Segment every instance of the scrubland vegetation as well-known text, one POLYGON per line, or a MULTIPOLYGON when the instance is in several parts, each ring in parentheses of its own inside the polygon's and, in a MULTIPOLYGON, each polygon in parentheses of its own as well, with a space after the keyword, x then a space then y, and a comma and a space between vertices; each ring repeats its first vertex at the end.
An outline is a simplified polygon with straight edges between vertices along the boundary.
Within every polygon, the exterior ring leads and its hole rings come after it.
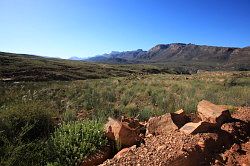
POLYGON ((137 117, 143 121, 148 119, 149 117, 163 114, 167 112, 172 112, 182 108, 187 112, 195 112, 197 103, 204 98, 216 104, 231 105, 232 112, 236 106, 249 106, 250 98, 250 83, 249 72, 210 72, 191 75, 174 75, 166 74, 144 75, 132 75, 125 77, 113 77, 105 79, 70 81, 30 82, 0 82, 0 165, 78 165, 85 157, 104 146, 107 142, 102 131, 102 127, 108 116, 118 117, 122 115, 130 117, 137 117))

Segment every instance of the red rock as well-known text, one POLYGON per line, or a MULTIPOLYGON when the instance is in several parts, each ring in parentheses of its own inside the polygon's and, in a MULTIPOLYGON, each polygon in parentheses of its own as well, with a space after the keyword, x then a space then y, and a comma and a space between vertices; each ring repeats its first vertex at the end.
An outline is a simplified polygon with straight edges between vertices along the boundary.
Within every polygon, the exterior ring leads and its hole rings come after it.
POLYGON ((207 122, 201 121, 202 122, 195 123, 191 122, 187 123, 181 128, 180 127, 180 131, 186 134, 191 134, 204 133, 209 131, 211 127, 211 124, 207 122))
POLYGON ((156 151, 160 151, 166 148, 167 146, 166 145, 162 145, 162 146, 157 147, 156 151))
POLYGON ((180 128, 186 124, 188 121, 189 123, 189 118, 185 113, 183 109, 181 109, 173 113, 170 113, 171 115, 172 120, 177 127, 178 125, 178 128, 180 128))
POLYGON ((229 120, 230 120, 231 116, 229 111, 222 107, 214 104, 208 101, 204 100, 200 101, 197 107, 198 109, 198 114, 202 121, 208 122, 214 125, 219 127, 224 123, 229 120))
POLYGON ((139 127, 142 126, 138 119, 133 118, 129 118, 122 116, 121 121, 122 123, 128 125, 129 127, 134 129, 139 127))
POLYGON ((106 123, 105 128, 105 132, 107 137, 112 140, 115 141, 123 146, 131 146, 137 144, 141 139, 140 135, 140 131, 139 128, 133 128, 129 127, 127 123, 123 122, 121 122, 117 120, 110 118, 109 117, 109 121, 106 123))
POLYGON ((162 134, 166 132, 171 132, 171 130, 177 130, 178 128, 174 123, 172 120, 170 113, 166 113, 168 114, 165 114, 161 116, 156 117, 152 117, 148 120, 147 127, 146 135, 151 134, 155 135, 162 134))

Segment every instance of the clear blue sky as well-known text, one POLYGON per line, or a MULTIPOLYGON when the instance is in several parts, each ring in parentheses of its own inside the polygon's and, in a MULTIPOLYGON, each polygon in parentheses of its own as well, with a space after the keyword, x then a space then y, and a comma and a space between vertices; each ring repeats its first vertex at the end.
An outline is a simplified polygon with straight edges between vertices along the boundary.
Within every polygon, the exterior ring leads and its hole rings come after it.
POLYGON ((250 0, 137 0, 0 0, 0 51, 4 51, 20 53, 27 53, 39 55, 66 58, 73 56, 86 57, 115 51, 132 50, 140 48, 147 50, 157 44, 164 43, 181 42, 188 43, 212 45, 242 47, 250 45, 250 0))

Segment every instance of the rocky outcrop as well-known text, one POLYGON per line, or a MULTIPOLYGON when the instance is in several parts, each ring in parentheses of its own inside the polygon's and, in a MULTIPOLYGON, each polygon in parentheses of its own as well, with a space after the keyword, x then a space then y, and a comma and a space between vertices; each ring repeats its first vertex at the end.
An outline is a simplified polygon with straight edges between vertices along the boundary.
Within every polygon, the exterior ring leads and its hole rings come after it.
POLYGON ((148 120, 146 128, 147 128, 146 135, 150 134, 155 135, 163 134, 164 133, 173 131, 178 129, 177 124, 176 126, 172 120, 171 115, 172 114, 168 113, 161 116, 156 117, 152 117, 148 120))
POLYGON ((230 111, 220 106, 214 104, 208 101, 204 100, 203 100, 199 102, 197 108, 198 115, 201 119, 202 121, 210 123, 215 126, 217 126, 219 127, 224 123, 230 120, 231 118, 230 111))
POLYGON ((177 130, 190 121, 190 119, 185 113, 183 109, 181 109, 173 113, 167 113, 161 116, 155 117, 151 117, 148 121, 146 127, 146 135, 152 134, 153 135, 157 135, 161 134, 175 130, 177 130))
MULTIPOLYGON (((189 122, 179 129, 177 129, 170 132, 160 132, 160 134, 156 135, 149 134, 145 139, 145 144, 141 144, 140 147, 131 149, 129 148, 121 151, 118 156, 104 162, 101 166, 132 165, 146 165, 150 166, 161 165, 182 166, 205 165, 212 165, 216 166, 227 165, 249 165, 250 158, 249 157, 250 148, 249 139, 250 134, 249 131, 249 121, 245 120, 247 115, 241 113, 246 111, 241 111, 232 115, 232 117, 241 117, 241 119, 233 119, 229 122, 223 124, 221 128, 215 127, 213 123, 201 121, 194 125, 194 122, 189 122), (198 132, 189 132, 188 134, 179 131, 188 126, 194 126, 195 131, 199 129, 203 124, 207 124, 213 127, 214 131, 210 133, 207 129, 201 130, 198 132)), ((162 126, 171 120, 170 116, 163 115, 164 118, 158 118, 158 120, 165 119, 165 123, 160 123, 162 126)), ((157 116, 154 119, 155 124, 157 124, 157 116)))
POLYGON ((173 64, 178 64, 177 66, 180 67, 181 65, 185 66, 189 65, 190 66, 199 66, 199 69, 203 69, 208 70, 206 69, 214 70, 214 67, 222 69, 223 68, 241 70, 249 70, 250 54, 250 47, 241 48, 227 47, 222 47, 201 45, 178 43, 172 43, 170 44, 159 44, 151 48, 150 50, 146 51, 139 50, 133 51, 117 52, 113 55, 112 53, 87 59, 87 60, 96 62, 113 63, 166 63, 168 66, 171 62, 173 67, 173 64), (212 68, 211 65, 215 65, 212 68))
POLYGON ((132 119, 123 121, 119 121, 115 119, 109 117, 108 120, 108 121, 105 125, 105 131, 106 135, 109 139, 114 141, 121 146, 128 147, 139 143, 142 139, 140 135, 141 127, 142 127, 138 121, 132 119))
POLYGON ((203 100, 198 103, 197 109, 198 117, 202 120, 198 122, 192 122, 186 123, 182 128, 181 126, 180 131, 185 133, 188 134, 193 134, 210 132, 214 130, 219 129, 224 123, 229 121, 231 120, 231 116, 229 110, 225 109, 226 108, 218 105, 217 105, 205 100, 203 100))

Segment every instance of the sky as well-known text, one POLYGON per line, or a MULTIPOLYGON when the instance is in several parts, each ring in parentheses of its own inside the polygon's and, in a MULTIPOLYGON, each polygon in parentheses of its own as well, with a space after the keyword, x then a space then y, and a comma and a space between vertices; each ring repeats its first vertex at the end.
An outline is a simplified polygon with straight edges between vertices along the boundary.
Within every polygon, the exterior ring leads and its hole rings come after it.
POLYGON ((45 56, 67 58, 75 56, 80 57, 88 57, 108 53, 112 51, 123 51, 140 49, 147 50, 158 44, 179 43, 190 43, 203 45, 226 46, 241 47, 250 46, 250 0, 0 0, 0 51, 31 54, 45 56))

